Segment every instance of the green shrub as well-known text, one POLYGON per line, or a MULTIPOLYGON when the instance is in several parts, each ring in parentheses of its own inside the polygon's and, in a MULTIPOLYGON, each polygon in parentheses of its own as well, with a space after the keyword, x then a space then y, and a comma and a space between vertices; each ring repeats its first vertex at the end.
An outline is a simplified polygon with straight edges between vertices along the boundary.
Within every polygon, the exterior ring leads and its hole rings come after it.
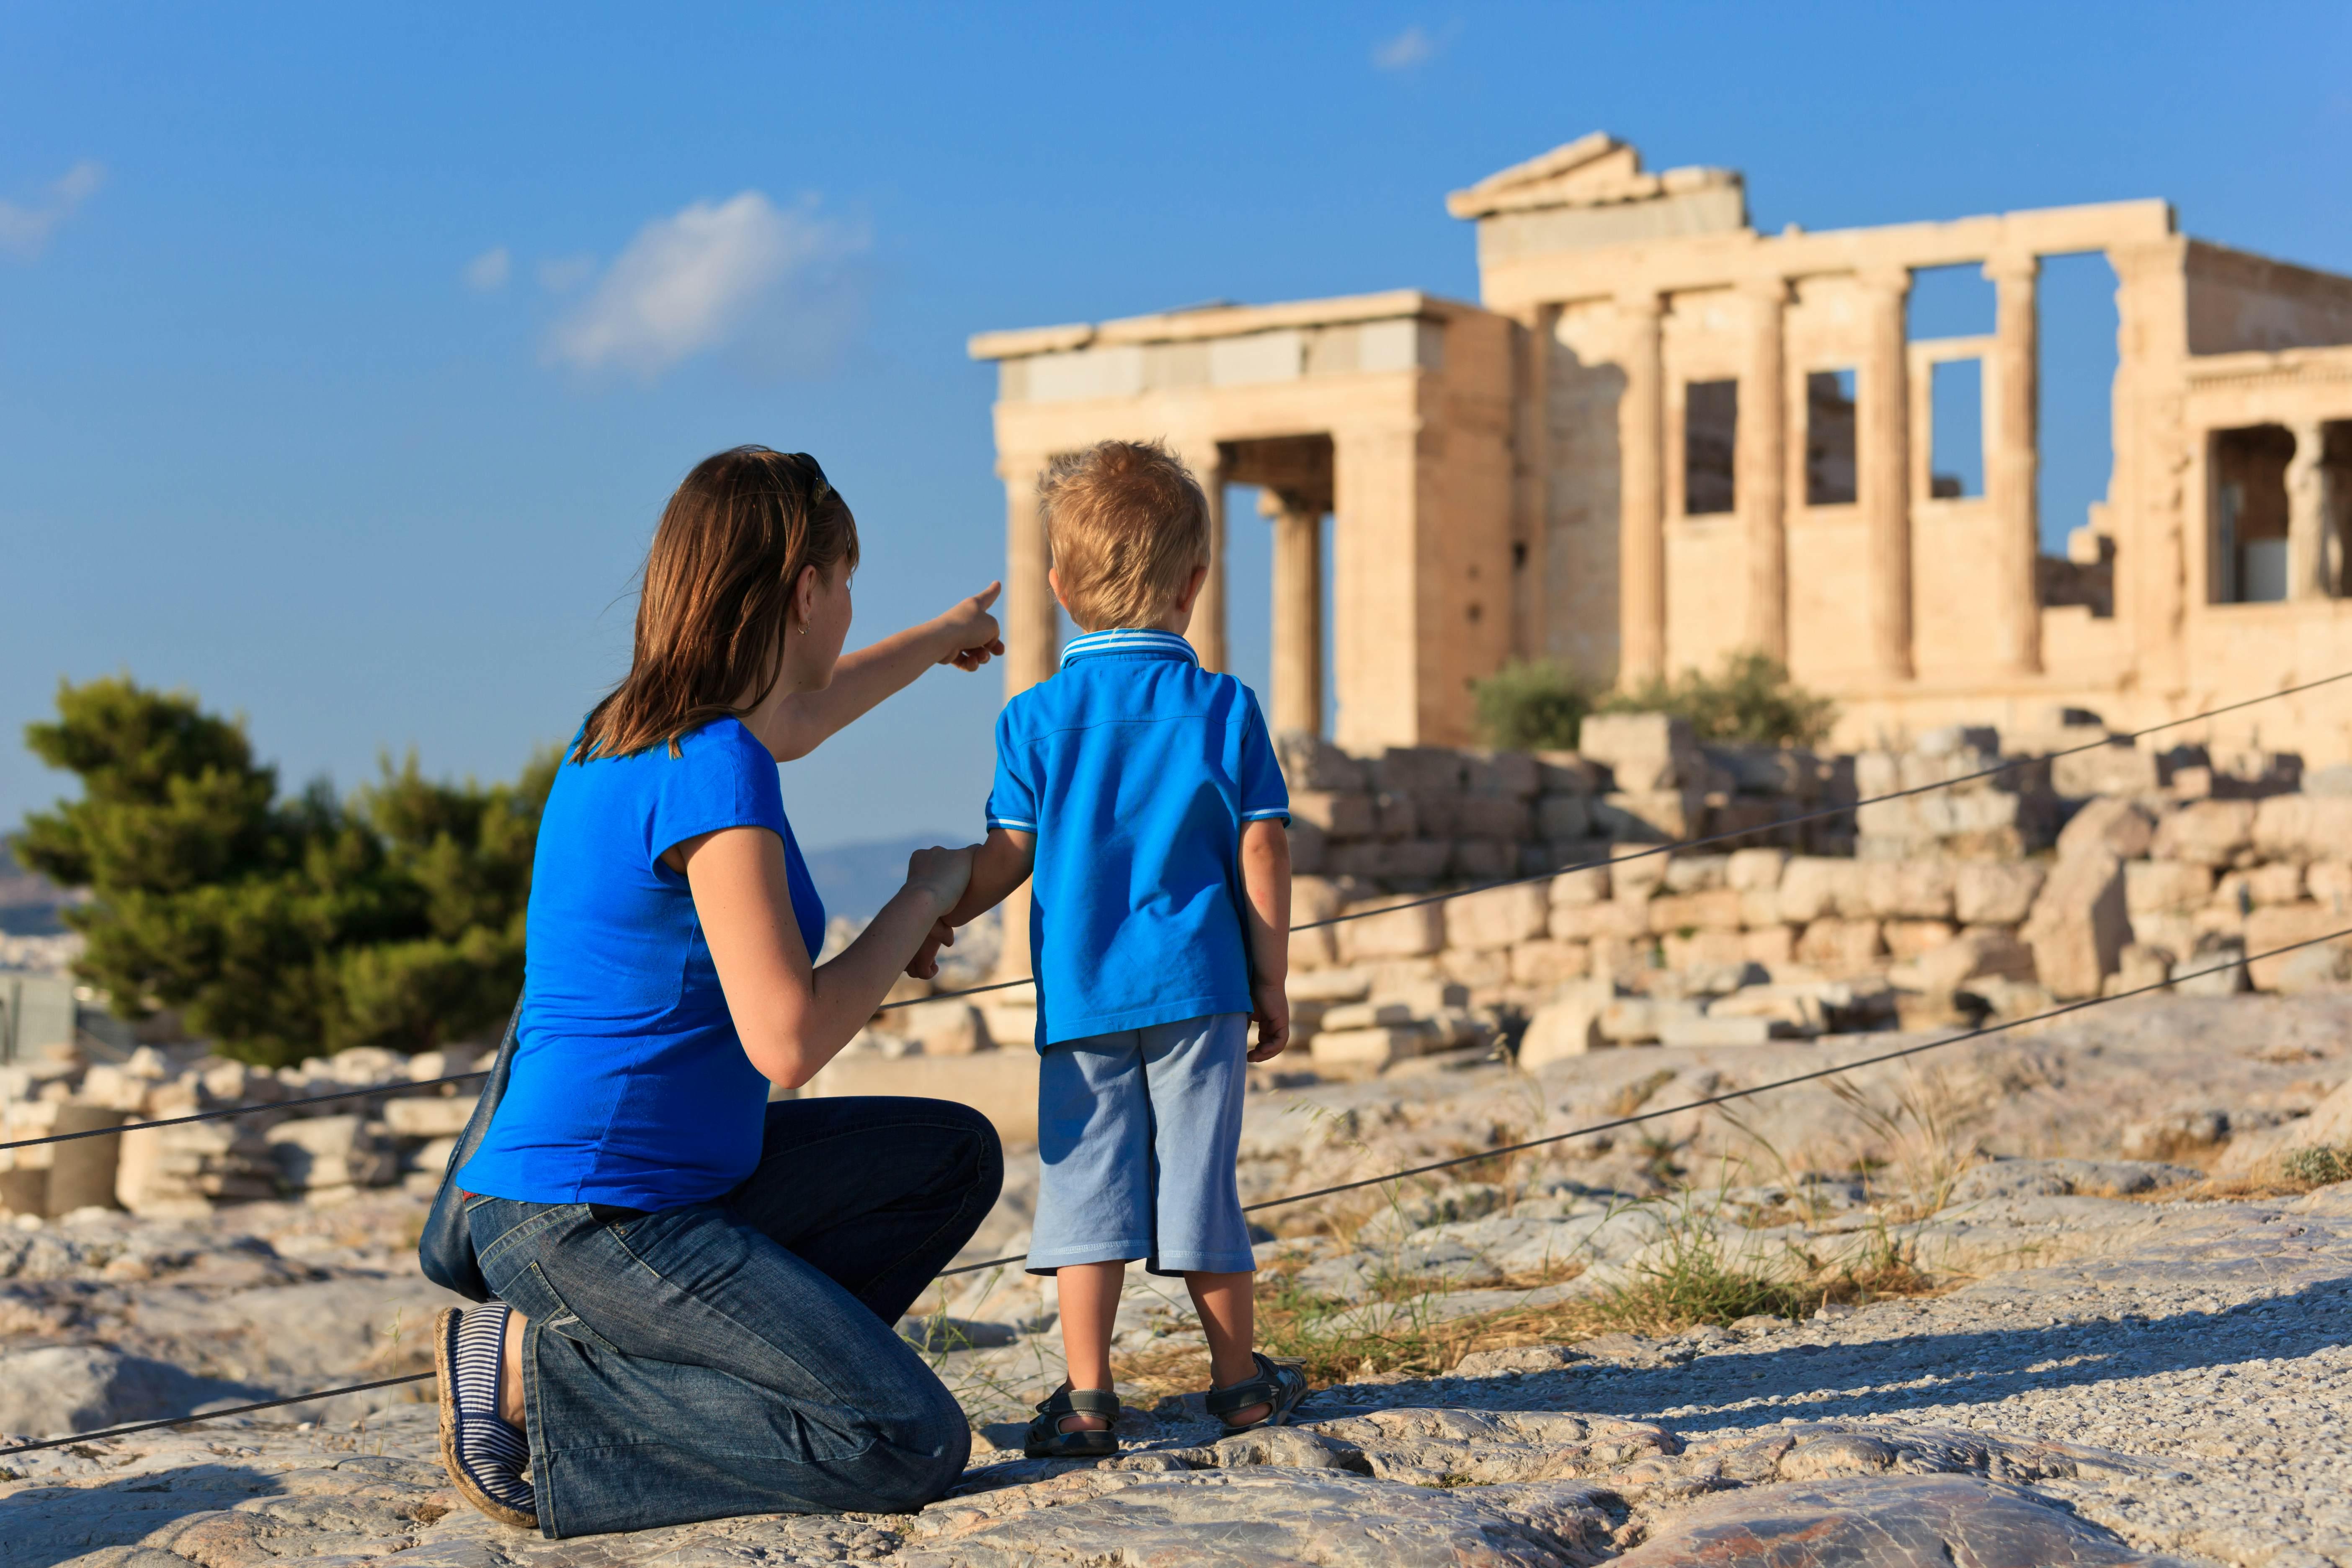
POLYGON ((1837 717, 1834 702, 1795 686, 1782 664, 1758 651, 1729 654, 1715 675, 1691 668, 1674 678, 1654 678, 1632 689, 1608 695, 1591 710, 1609 713, 1658 711, 1686 718, 1701 741, 1740 742, 1781 745, 1815 746, 1826 738, 1837 717))
POLYGON ((1552 661, 1512 662, 1492 676, 1475 681, 1473 689, 1476 728, 1484 743, 1499 749, 1525 751, 1575 750, 1582 720, 1594 705, 1591 688, 1567 667, 1552 661))
POLYGON ((242 727, 203 711, 191 695, 149 691, 125 678, 60 686, 58 721, 27 726, 27 743, 45 762, 79 775, 83 797, 28 816, 16 850, 25 866, 92 896, 64 917, 89 942, 77 970, 128 1017, 175 1006, 194 1031, 247 1061, 275 1066, 361 1044, 419 1050, 495 1025, 521 984, 523 921, 539 816, 553 776, 554 753, 538 756, 515 784, 457 785, 422 779, 414 756, 344 802, 322 783, 280 800, 275 770, 256 763, 242 727))
POLYGON ((2352 1149, 2324 1146, 2294 1149, 2284 1157, 2284 1170, 2294 1179, 2315 1186, 2334 1184, 2352 1179, 2352 1149))

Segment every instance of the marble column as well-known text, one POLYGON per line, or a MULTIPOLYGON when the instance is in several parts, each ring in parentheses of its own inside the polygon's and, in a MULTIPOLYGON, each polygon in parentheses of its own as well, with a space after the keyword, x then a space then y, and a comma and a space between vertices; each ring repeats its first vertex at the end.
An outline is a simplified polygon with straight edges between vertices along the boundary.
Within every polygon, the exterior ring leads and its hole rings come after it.
POLYGON ((1785 665, 1788 659, 1786 500, 1787 467, 1783 319, 1788 289, 1785 279, 1755 279, 1741 288, 1748 310, 1748 334, 1738 391, 1735 466, 1735 497, 1743 519, 1748 574, 1746 643, 1785 665))
POLYGON ((1661 336, 1662 298, 1652 291, 1621 297, 1617 306, 1622 334, 1621 353, 1625 382, 1619 405, 1621 528, 1620 547, 1620 684, 1626 684, 1664 675, 1666 654, 1666 594, 1664 525, 1664 398, 1661 336))
POLYGON ((2028 254, 1993 257, 1982 270, 1997 289, 1995 341, 1989 373, 1993 420, 1987 452, 1989 500, 1997 529, 1993 576, 1991 664, 2001 674, 2032 674, 2042 669, 2041 619, 2037 571, 2040 548, 2038 509, 2038 258, 2028 254))
POLYGON ((1296 731, 1320 735, 1323 730, 1324 703, 1321 543, 1321 511, 1313 500, 1267 488, 1261 492, 1260 511, 1270 520, 1274 531, 1272 570, 1272 726, 1277 732, 1296 731))
POLYGON ((1857 430, 1858 500, 1864 529, 1865 609, 1868 666, 1882 679, 1898 680, 1911 678, 1911 550, 1909 502, 1906 322, 1908 270, 1899 268, 1862 274, 1865 335, 1858 393, 1857 430))
POLYGON ((2322 465, 2325 432, 2319 420, 2298 420, 2288 426, 2296 446, 2284 472, 2288 516, 2288 567, 2287 597, 2292 600, 2321 599, 2334 595, 2327 534, 2328 500, 2326 471, 2322 465))
POLYGON ((1006 646, 1003 676, 1007 699, 1051 677, 1058 660, 1059 626, 1058 607, 1048 581, 1050 558, 1043 514, 1038 499, 1039 481, 1049 459, 1037 455, 1012 455, 1000 459, 999 469, 1007 491, 1007 559, 1004 596, 997 610, 1006 646))

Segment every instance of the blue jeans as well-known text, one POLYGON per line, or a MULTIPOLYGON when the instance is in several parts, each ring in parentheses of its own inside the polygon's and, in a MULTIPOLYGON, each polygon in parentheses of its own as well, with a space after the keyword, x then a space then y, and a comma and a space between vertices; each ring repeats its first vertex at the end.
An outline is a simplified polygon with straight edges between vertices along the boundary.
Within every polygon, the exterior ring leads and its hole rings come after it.
POLYGON ((1001 1187, 1002 1152, 991 1124, 967 1106, 912 1098, 830 1098, 771 1104, 760 1164, 736 1190, 717 1200, 655 1213, 583 1203, 541 1204, 477 1196, 467 1212, 486 1279, 499 1299, 524 1314, 523 1385, 540 1526, 550 1539, 764 1512, 908 1511, 936 1499, 963 1470, 971 1432, 958 1403, 892 1326, 979 1226, 1001 1187))

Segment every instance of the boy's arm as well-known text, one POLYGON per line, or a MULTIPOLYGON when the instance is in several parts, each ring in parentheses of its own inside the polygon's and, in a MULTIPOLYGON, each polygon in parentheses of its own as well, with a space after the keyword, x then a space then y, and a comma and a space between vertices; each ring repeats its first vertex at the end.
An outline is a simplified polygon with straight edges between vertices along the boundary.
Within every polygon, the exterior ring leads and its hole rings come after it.
MULTIPOLYGON (((1247 1059, 1258 1063, 1277 1057, 1289 1044, 1290 1018, 1286 992, 1291 892, 1291 859, 1285 823, 1270 818, 1245 822, 1242 834, 1240 858, 1244 894, 1254 1018, 1258 1040, 1247 1059)), ((976 887, 980 874, 976 866, 972 879, 976 887)))
POLYGON ((908 974, 929 979, 937 973, 937 953, 941 946, 953 944, 952 931, 1002 902, 1029 878, 1034 868, 1035 835, 998 826, 990 828, 986 841, 975 848, 971 876, 962 898, 940 921, 907 968, 908 974))

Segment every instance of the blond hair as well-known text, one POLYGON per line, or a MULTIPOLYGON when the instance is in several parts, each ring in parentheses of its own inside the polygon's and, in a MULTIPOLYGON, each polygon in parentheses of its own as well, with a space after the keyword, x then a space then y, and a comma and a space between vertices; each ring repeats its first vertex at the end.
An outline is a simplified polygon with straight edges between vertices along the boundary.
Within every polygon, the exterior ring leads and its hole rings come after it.
POLYGON ((1201 485, 1182 462, 1159 442, 1107 441, 1053 461, 1039 489, 1048 543, 1063 601, 1077 626, 1087 631, 1146 626, 1162 617, 1181 597, 1194 571, 1210 563, 1208 500, 1201 485))

